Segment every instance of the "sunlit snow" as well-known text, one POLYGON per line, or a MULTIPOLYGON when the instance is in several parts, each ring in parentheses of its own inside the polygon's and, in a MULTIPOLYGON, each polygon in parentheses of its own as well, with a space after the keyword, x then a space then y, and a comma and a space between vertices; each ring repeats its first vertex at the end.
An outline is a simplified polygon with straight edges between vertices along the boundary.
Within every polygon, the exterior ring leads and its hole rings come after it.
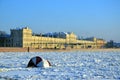
POLYGON ((70 80, 89 79, 120 79, 120 51, 73 51, 69 52, 28 52, 0 52, 0 79, 5 79, 29 80, 70 80), (30 59, 35 56, 39 56, 50 61, 52 65, 51 67, 47 68, 26 68, 27 65, 30 59))

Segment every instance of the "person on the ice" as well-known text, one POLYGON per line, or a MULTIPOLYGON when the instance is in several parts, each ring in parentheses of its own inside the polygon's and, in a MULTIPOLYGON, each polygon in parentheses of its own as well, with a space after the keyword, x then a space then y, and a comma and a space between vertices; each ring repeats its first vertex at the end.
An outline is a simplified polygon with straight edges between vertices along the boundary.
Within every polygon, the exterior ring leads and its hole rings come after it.
POLYGON ((51 65, 51 63, 47 60, 40 58, 42 57, 37 56, 32 58, 31 58, 27 66, 28 67, 50 67, 51 65))

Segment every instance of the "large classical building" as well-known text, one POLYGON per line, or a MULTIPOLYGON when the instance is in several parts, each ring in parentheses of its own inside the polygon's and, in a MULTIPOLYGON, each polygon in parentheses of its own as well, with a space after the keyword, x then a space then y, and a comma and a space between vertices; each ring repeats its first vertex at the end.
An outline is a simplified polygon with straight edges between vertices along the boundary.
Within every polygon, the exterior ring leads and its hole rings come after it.
POLYGON ((31 29, 30 29, 27 27, 19 29, 11 29, 11 34, 8 36, 4 36, 0 37, 0 47, 20 47, 27 48, 25 47, 36 48, 43 48, 58 49, 73 48, 79 49, 80 48, 103 48, 106 43, 106 41, 102 39, 98 39, 93 37, 92 38, 88 38, 83 40, 77 39, 77 36, 72 32, 64 33, 66 32, 57 32, 51 33, 41 34, 43 33, 37 34, 33 34, 31 29))

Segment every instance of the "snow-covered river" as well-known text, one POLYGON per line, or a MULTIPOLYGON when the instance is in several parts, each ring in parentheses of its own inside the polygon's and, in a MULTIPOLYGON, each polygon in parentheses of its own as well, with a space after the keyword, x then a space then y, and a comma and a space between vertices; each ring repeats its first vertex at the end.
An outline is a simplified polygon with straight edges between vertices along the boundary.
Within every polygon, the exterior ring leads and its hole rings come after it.
POLYGON ((73 51, 69 52, 29 52, 31 53, 25 52, 0 52, 0 79, 5 80, 5 79, 25 80, 72 80, 91 79, 95 79, 93 80, 100 79, 120 79, 120 51, 73 51), (50 61, 52 65, 51 67, 47 68, 26 68, 27 65, 30 59, 35 56, 39 56, 50 61))

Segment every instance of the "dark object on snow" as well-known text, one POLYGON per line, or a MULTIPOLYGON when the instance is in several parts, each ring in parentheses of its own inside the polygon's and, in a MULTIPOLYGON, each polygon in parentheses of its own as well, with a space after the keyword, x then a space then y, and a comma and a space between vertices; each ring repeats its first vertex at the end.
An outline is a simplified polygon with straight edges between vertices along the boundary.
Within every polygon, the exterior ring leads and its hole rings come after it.
POLYGON ((51 65, 51 63, 47 60, 45 60, 38 56, 31 58, 27 66, 28 67, 50 67, 51 65))

